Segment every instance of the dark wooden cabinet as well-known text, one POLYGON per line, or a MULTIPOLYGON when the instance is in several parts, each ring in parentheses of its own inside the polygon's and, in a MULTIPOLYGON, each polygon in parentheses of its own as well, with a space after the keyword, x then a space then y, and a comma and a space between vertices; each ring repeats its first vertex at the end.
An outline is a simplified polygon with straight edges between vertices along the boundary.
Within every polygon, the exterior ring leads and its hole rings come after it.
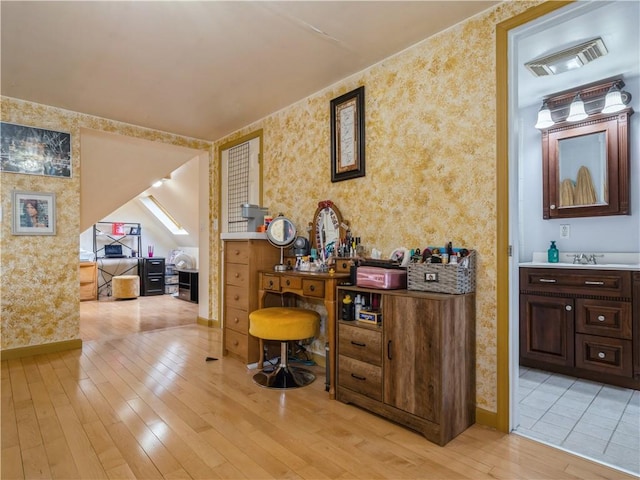
POLYGON ((198 270, 178 270, 178 298, 195 303, 198 303, 198 270))
POLYGON ((637 305, 637 284, 631 280, 639 274, 629 271, 588 269, 520 268, 520 364, 527 366, 629 388, 640 388, 640 361, 637 356, 640 345, 637 305))
POLYGON ((140 296, 164 295, 165 258, 157 258, 139 258, 138 265, 140 280, 140 296))
POLYGON ((390 291, 373 290, 354 287, 338 287, 338 305, 345 295, 370 294, 379 295, 382 321, 379 325, 352 321, 340 321, 338 326, 337 387, 337 400, 357 405, 417 431, 442 446, 475 422, 475 294, 453 295, 398 290, 390 291))

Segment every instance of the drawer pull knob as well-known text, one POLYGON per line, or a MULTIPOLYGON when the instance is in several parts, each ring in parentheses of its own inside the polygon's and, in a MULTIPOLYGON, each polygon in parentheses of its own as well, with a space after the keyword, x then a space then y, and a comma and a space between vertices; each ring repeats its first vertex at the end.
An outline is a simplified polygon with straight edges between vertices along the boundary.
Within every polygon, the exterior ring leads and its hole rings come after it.
POLYGON ((567 311, 571 311, 572 310, 572 306, 570 305, 566 305, 565 308, 567 311))
POLYGON ((235 278, 239 278, 240 276, 239 272, 238 274, 237 272, 235 275, 235 278))
POLYGON ((602 322, 605 321, 605 316, 603 315, 599 315, 597 318, 598 320, 602 322))
POLYGON ((358 380, 365 381, 366 381, 366 377, 359 376, 355 374, 351 373, 351 376, 354 378, 358 380))
POLYGON ((602 281, 584 281, 585 285, 604 285, 604 282, 602 281))
POLYGON ((240 343, 236 340, 234 340, 233 344, 235 345, 233 346, 238 346, 239 344, 240 343))
POLYGON ((542 278, 538 280, 540 281, 538 282, 543 283, 556 283, 556 279, 548 279, 542 278))
POLYGON ((313 292, 315 291, 315 286, 313 285, 310 286, 310 291, 313 292))
POLYGON ((240 296, 239 298, 239 295, 234 295, 234 300, 237 300, 235 301, 239 300, 240 296))
POLYGON ((234 323, 237 323, 235 324, 239 323, 239 318, 235 317, 234 319, 234 323))
POLYGON ((601 352, 598 353, 598 358, 603 359, 606 357, 605 353, 601 352))
POLYGON ((289 286, 290 286, 290 280, 286 280, 286 285, 289 286))
POLYGON ((269 282, 269 287, 273 287, 274 283, 271 279, 269 282))
POLYGON ((346 269, 347 265, 346 261, 345 263, 344 261, 341 265, 343 269, 346 269))
POLYGON ((240 251, 236 249, 236 250, 233 251, 234 255, 239 255, 240 253, 240 251))
POLYGON ((366 347, 366 344, 353 341, 351 341, 351 344, 359 347, 366 347))

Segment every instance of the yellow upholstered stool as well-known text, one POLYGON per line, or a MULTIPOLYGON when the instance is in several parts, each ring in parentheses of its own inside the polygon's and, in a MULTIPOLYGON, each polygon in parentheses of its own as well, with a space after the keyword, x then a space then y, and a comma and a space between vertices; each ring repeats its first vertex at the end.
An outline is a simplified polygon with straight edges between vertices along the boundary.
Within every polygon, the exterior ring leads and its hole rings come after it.
POLYGON ((262 371, 254 375, 253 380, 261 386, 280 389, 301 387, 310 384, 315 379, 315 375, 308 370, 303 368, 290 366, 287 359, 288 341, 307 339, 316 336, 319 327, 320 315, 315 311, 299 308, 271 307, 257 310, 249 314, 250 325, 249 330, 250 334, 262 340, 276 340, 281 342, 281 350, 280 365, 272 372, 262 371))
POLYGON ((112 277, 112 295, 114 299, 130 299, 139 297, 140 291, 139 276, 135 275, 122 275, 112 277))

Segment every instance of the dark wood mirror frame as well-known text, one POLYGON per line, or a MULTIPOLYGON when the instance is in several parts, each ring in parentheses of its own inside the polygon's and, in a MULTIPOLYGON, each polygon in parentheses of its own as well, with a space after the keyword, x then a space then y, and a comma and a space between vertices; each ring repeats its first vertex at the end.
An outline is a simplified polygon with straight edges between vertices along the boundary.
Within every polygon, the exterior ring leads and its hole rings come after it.
POLYGON ((324 215, 328 215, 329 219, 338 231, 338 242, 346 236, 346 224, 343 219, 339 209, 329 200, 318 202, 318 207, 314 214, 312 223, 310 225, 311 229, 310 234, 310 243, 312 248, 319 249, 320 247, 320 235, 321 233, 319 227, 323 221, 324 215))
POLYGON ((630 215, 629 141, 628 134, 629 117, 634 113, 630 107, 616 113, 591 115, 585 120, 571 123, 561 122, 542 132, 543 180, 543 219, 617 215, 630 215), (561 208, 561 188, 559 148, 559 141, 600 133, 604 133, 606 140, 606 165, 604 166, 606 177, 604 188, 607 193, 607 201, 586 205, 578 205, 567 208, 561 208))

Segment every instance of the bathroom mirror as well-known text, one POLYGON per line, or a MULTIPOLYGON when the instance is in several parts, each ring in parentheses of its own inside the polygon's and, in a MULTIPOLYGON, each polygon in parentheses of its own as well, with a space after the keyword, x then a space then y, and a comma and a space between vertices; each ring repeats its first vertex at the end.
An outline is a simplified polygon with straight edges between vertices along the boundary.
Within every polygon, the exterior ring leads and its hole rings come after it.
POLYGON ((280 248, 280 264, 273 267, 277 271, 283 271, 287 269, 287 267, 284 263, 284 248, 292 245, 296 238, 297 232, 296 228, 292 221, 283 216, 278 216, 270 222, 266 232, 267 240, 273 245, 280 248))
POLYGON ((583 121, 574 123, 562 122, 542 133, 543 167, 543 219, 616 215, 629 214, 629 157, 628 118, 634 112, 631 108, 616 113, 592 115, 583 121))
POLYGON ((325 251, 331 250, 339 243, 340 239, 346 237, 346 225, 338 208, 330 200, 319 202, 318 207, 315 212, 311 226, 311 236, 310 240, 312 248, 317 249, 320 253, 324 248, 325 251))

